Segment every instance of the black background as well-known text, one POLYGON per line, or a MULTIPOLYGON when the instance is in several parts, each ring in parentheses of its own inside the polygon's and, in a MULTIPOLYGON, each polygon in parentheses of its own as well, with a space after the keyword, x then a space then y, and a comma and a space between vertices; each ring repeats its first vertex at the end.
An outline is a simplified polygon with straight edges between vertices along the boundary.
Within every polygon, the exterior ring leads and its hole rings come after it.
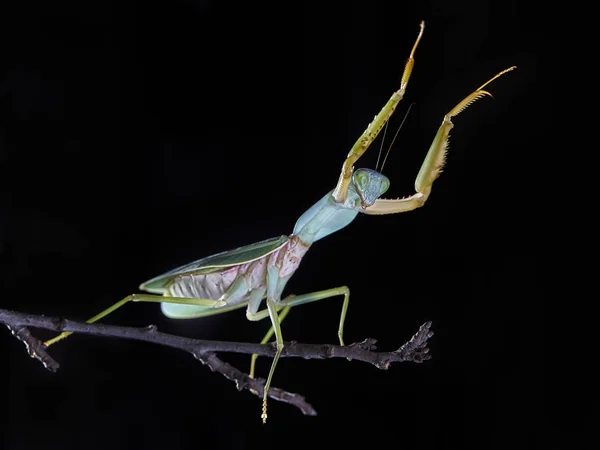
MULTIPOLYGON (((384 169, 392 183, 388 197, 412 194, 414 178, 445 112, 492 75, 513 64, 519 67, 490 85, 494 98, 480 101, 455 119, 448 162, 425 207, 409 214, 377 217, 361 216, 347 228, 313 245, 286 291, 301 293, 347 284, 353 292, 346 324, 346 342, 377 337, 381 349, 392 350, 409 338, 425 320, 433 320, 432 360, 420 365, 398 364, 385 371, 355 361, 282 359, 273 385, 304 394, 320 414, 306 418, 291 406, 271 401, 267 426, 260 423, 260 401, 184 353, 142 343, 77 335, 51 349, 61 368, 55 375, 44 370, 8 332, 0 333, 4 386, 0 445, 10 450, 40 448, 264 448, 270 446, 346 446, 362 442, 392 448, 546 448, 550 441, 559 448, 567 431, 549 418, 543 366, 544 326, 540 255, 537 251, 536 142, 550 131, 538 113, 548 107, 541 93, 540 60, 551 44, 543 32, 544 22, 519 2, 348 2, 343 4, 173 1, 163 3, 55 2, 2 9, 1 150, 0 283, 2 308, 85 319, 134 291, 142 281, 196 258, 290 232, 298 216, 334 186, 348 149, 396 88, 422 18, 427 22, 409 89, 388 131, 396 130, 409 104, 415 102, 384 169)), ((206 339, 259 341, 269 324, 247 322, 243 311, 190 322, 165 319, 156 305, 138 304, 123 308, 105 320, 114 324, 141 326, 153 323, 162 331, 206 339)), ((283 329, 285 340, 335 343, 341 298, 294 309, 283 329)), ((374 168, 379 140, 358 165, 374 168)), ((225 359, 246 370, 249 356, 224 355, 225 359)), ((264 377, 271 361, 262 358, 257 369, 264 377)))

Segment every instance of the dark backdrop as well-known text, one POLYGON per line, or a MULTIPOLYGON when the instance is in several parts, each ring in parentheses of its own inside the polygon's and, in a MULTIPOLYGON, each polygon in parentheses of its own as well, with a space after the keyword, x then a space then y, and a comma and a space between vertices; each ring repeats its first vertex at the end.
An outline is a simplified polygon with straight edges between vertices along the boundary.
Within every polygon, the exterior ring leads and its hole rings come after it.
MULTIPOLYGON (((286 291, 301 293, 347 284, 353 292, 345 329, 347 342, 376 337, 382 349, 392 350, 409 338, 425 320, 433 320, 432 360, 421 365, 397 364, 385 372, 355 361, 282 359, 273 385, 304 394, 320 414, 306 418, 292 407, 271 400, 269 424, 260 423, 260 400, 181 352, 135 342, 78 335, 52 349, 62 368, 54 375, 44 370, 7 331, 0 334, 4 387, 0 446, 7 449, 246 448, 371 445, 393 448, 540 448, 561 438, 561 428, 547 419, 542 355, 544 330, 539 256, 536 251, 535 141, 548 131, 538 113, 545 108, 538 84, 539 57, 548 44, 534 13, 515 1, 456 5, 451 2, 352 2, 324 7, 324 2, 266 5, 259 2, 58 2, 2 8, 2 83, 0 87, 0 220, 1 308, 85 319, 137 289, 139 283, 175 266, 214 253, 290 232, 298 216, 336 184, 340 166, 349 148, 396 88, 422 18, 427 22, 409 89, 388 131, 396 130, 409 104, 415 102, 384 168, 392 183, 388 196, 406 196, 444 113, 493 74, 513 64, 520 67, 488 87, 496 98, 482 100, 455 119, 448 164, 425 207, 409 214, 382 217, 360 216, 351 226, 313 245, 286 291)), ((115 324, 140 326, 154 323, 163 331, 207 339, 259 341, 269 324, 247 322, 242 311, 201 320, 175 321, 164 318, 155 304, 128 305, 105 321, 115 324)), ((286 340, 335 343, 341 298, 296 308, 283 328, 286 340)), ((375 166, 379 141, 358 166, 375 166)), ((246 370, 249 357, 229 355, 223 357, 246 370)), ((259 360, 259 373, 266 376, 270 360, 259 360)))

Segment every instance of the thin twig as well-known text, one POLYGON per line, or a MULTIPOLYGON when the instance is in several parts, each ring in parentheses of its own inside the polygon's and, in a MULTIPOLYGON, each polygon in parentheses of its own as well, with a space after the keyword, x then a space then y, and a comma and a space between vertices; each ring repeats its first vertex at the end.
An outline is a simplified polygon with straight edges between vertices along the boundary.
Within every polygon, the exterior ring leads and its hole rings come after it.
MULTIPOLYGON (((238 390, 248 389, 252 393, 262 399, 264 392, 265 379, 259 378, 252 378, 247 374, 242 372, 230 364, 223 361, 213 352, 200 355, 193 355, 199 360, 210 368, 214 372, 220 373, 228 379, 234 382, 238 390)), ((269 398, 296 406, 303 414, 311 416, 317 416, 317 411, 306 400, 304 396, 294 393, 288 392, 282 389, 271 386, 268 393, 269 398)))
MULTIPOLYGON (((275 356, 275 347, 271 344, 261 344, 193 339, 159 332, 154 325, 141 328, 85 323, 64 319, 22 313, 0 309, 0 322, 6 325, 18 339, 25 343, 30 355, 41 361, 48 370, 56 371, 59 365, 47 352, 45 346, 29 332, 28 328, 41 328, 59 333, 64 331, 102 336, 122 338, 153 343, 187 351, 208 366, 236 383, 238 389, 247 389, 258 396, 262 396, 265 380, 252 378, 217 357, 215 352, 228 352, 266 356, 275 356)), ((434 333, 430 330, 431 322, 426 322, 410 340, 394 352, 376 352, 376 339, 369 339, 346 346, 323 344, 305 344, 294 342, 286 342, 281 357, 298 357, 306 359, 345 358, 370 363, 380 369, 387 369, 392 362, 419 362, 430 359, 426 342, 434 333)), ((316 415, 316 411, 306 401, 302 396, 272 387, 269 391, 269 396, 276 400, 292 404, 308 415, 316 415)))
POLYGON ((6 324, 13 335, 19 340, 23 342, 29 355, 33 358, 38 359, 46 369, 52 372, 56 372, 59 367, 59 363, 48 354, 46 348, 42 342, 36 338, 30 333, 29 329, 23 326, 19 325, 14 326, 6 324))

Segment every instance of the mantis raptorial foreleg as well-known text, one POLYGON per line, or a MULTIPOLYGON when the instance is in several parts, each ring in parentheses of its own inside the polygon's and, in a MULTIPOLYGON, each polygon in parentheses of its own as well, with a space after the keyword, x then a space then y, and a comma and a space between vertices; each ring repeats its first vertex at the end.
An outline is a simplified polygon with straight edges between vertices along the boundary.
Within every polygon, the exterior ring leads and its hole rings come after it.
POLYGON ((343 164, 338 182, 332 194, 337 203, 342 203, 346 200, 350 183, 354 169, 354 165, 360 157, 364 154, 371 144, 377 137, 394 112, 398 104, 402 100, 408 84, 415 63, 414 56, 424 31, 424 22, 420 22, 420 30, 409 56, 406 62, 404 71, 401 79, 400 88, 396 91, 369 125, 353 146, 348 154, 346 159, 343 164))
POLYGON ((415 186, 416 194, 410 196, 405 198, 393 200, 387 199, 377 199, 374 204, 363 211, 364 213, 373 215, 384 214, 390 214, 411 211, 423 205, 431 193, 432 184, 442 171, 445 161, 448 145, 448 140, 449 134, 454 125, 451 119, 459 114, 463 111, 475 101, 486 96, 491 96, 491 94, 482 89, 487 85, 502 75, 516 68, 516 65, 499 73, 485 83, 457 104, 451 111, 446 114, 440 127, 432 143, 427 155, 415 180, 415 186))
MULTIPOLYGON (((245 305, 237 305, 226 307, 226 303, 222 300, 216 300, 193 298, 168 297, 159 295, 147 294, 132 294, 119 301, 85 322, 87 323, 94 323, 110 314, 124 305, 129 302, 156 302, 160 303, 164 302, 181 304, 199 306, 210 308, 205 315, 210 315, 227 312, 245 305)), ((44 342, 44 346, 48 347, 72 334, 72 332, 64 332, 53 338, 44 342)))
MULTIPOLYGON (((343 286, 300 295, 291 295, 287 297, 279 303, 279 308, 284 308, 279 315, 280 325, 289 313, 290 308, 296 306, 316 301, 341 295, 344 295, 344 299, 339 323, 338 334, 340 345, 344 346, 343 334, 344 324, 348 308, 350 292, 348 286, 343 286)), ((252 320, 260 320, 268 316, 268 310, 264 309, 252 315, 252 320)), ((255 366, 258 355, 253 354, 251 360, 250 377, 254 378, 255 366)), ((274 332, 272 325, 260 344, 266 344, 272 336, 274 332)))

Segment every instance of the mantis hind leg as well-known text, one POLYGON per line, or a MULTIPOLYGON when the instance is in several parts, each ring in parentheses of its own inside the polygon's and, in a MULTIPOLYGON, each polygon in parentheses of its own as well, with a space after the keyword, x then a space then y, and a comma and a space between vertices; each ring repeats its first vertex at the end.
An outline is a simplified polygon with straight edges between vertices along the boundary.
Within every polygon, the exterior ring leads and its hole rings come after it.
MULTIPOLYGON (((291 295, 287 297, 279 303, 282 310, 279 316, 279 323, 281 324, 289 312, 292 307, 316 301, 341 295, 344 295, 344 299, 340 319, 338 330, 338 337, 341 345, 344 346, 343 333, 344 325, 349 303, 350 289, 346 286, 342 286, 334 288, 295 296, 291 295)), ((250 377, 254 379, 255 366, 258 355, 253 354, 251 358, 250 377)), ((268 310, 263 310, 256 313, 252 316, 253 320, 260 320, 268 316, 268 310)), ((275 331, 272 325, 260 344, 266 344, 272 336, 275 331)))
MULTIPOLYGON (((86 321, 86 323, 94 323, 110 314, 130 301, 137 302, 155 302, 162 303, 164 302, 200 306, 211 308, 203 315, 212 315, 238 308, 245 305, 236 305, 232 307, 217 308, 225 303, 220 300, 216 300, 193 298, 187 298, 171 297, 149 294, 133 294, 128 296, 86 321)), ((44 342, 44 346, 48 347, 72 334, 72 332, 64 332, 53 338, 44 342)))

